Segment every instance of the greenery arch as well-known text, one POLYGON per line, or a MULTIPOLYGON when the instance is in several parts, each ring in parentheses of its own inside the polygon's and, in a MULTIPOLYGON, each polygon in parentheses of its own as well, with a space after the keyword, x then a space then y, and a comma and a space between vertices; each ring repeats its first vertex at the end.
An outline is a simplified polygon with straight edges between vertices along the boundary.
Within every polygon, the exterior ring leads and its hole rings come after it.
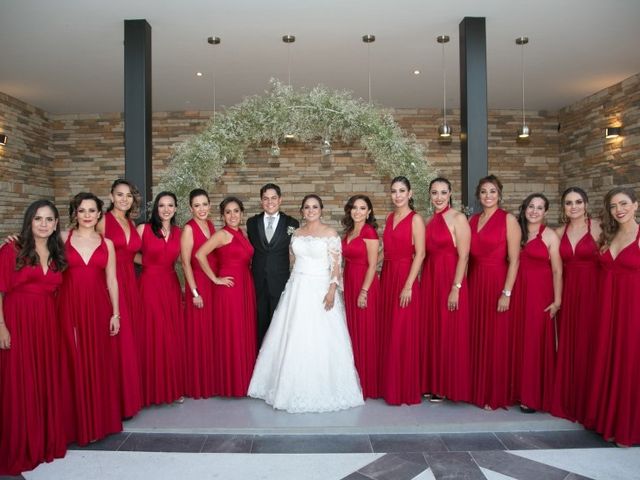
POLYGON ((403 175, 410 179, 417 207, 427 208, 429 204, 428 184, 435 175, 426 158, 423 146, 418 143, 413 135, 405 135, 390 113, 360 99, 356 99, 347 91, 331 91, 321 86, 310 89, 294 89, 276 80, 271 80, 271 88, 261 96, 252 96, 213 117, 204 131, 190 138, 178 146, 172 157, 160 183, 158 191, 166 190, 173 191, 179 198, 181 218, 187 218, 188 194, 193 188, 200 187, 210 190, 222 175, 226 164, 230 162, 244 163, 244 151, 251 146, 270 142, 275 145, 284 140, 285 136, 293 134, 298 141, 307 142, 314 140, 340 141, 349 144, 358 142, 373 160, 379 175, 393 177, 403 175))

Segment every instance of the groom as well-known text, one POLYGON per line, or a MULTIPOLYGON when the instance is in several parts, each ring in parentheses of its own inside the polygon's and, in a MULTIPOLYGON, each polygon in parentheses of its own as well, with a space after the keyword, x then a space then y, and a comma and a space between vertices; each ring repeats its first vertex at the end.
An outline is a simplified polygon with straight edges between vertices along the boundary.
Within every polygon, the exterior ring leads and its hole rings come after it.
POLYGON ((264 212, 250 218, 247 222, 247 231, 249 239, 254 248, 254 253, 252 263, 252 270, 256 293, 258 320, 257 330, 258 336, 258 347, 262 344, 263 339, 270 324, 272 317, 290 274, 289 255, 289 246, 292 233, 300 225, 297 220, 279 211, 282 200, 280 187, 272 183, 268 183, 260 189, 261 204, 264 212))

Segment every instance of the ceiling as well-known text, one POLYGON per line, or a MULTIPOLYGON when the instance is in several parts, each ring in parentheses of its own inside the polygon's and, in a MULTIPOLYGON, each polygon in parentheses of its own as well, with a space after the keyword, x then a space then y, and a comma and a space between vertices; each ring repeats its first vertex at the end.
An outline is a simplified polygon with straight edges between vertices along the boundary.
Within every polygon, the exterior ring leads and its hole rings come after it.
POLYGON ((5 0, 0 3, 0 91, 52 113, 118 112, 123 110, 123 19, 146 19, 152 27, 153 111, 213 109, 214 76, 217 109, 240 102, 245 96, 264 92, 273 76, 287 83, 289 68, 293 87, 323 85, 333 89, 348 89, 367 99, 369 71, 372 79, 372 100, 382 106, 402 108, 442 107, 442 50, 435 37, 443 33, 452 36, 446 47, 447 106, 459 106, 459 79, 458 26, 463 17, 486 17, 489 108, 498 109, 521 109, 521 51, 514 38, 527 34, 531 42, 525 47, 526 109, 554 111, 640 71, 640 0, 455 0, 443 1, 413 0, 171 0, 5 0), (280 38, 285 34, 295 34, 297 41, 288 47, 280 38), (360 38, 365 34, 375 34, 376 42, 367 47, 360 38), (221 45, 211 46, 205 40, 212 35, 221 37, 221 45))

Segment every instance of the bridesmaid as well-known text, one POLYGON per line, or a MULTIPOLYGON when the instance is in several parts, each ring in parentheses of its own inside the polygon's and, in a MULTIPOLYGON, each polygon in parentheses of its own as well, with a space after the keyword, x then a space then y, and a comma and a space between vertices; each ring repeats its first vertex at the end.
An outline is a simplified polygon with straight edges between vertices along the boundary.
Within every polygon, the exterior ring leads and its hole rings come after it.
POLYGON ((62 334, 61 362, 63 370, 63 386, 68 386, 73 398, 63 398, 66 426, 74 431, 68 431, 68 440, 83 445, 122 430, 120 399, 120 384, 118 374, 118 344, 115 336, 119 331, 119 309, 115 251, 113 243, 96 232, 96 226, 102 216, 103 202, 92 193, 81 192, 72 199, 69 210, 72 228, 62 234, 68 266, 63 275, 63 281, 58 300, 59 323, 62 334))
POLYGON ((422 381, 422 392, 430 392, 426 396, 432 402, 439 402, 446 398, 455 401, 471 401, 471 360, 470 331, 466 273, 469 254, 471 234, 465 215, 451 208, 452 184, 445 178, 436 178, 430 182, 429 191, 434 213, 427 221, 425 233, 426 241, 426 256, 421 277, 422 320, 426 329, 425 361, 422 365, 424 371, 422 381))
POLYGON ((410 181, 406 177, 398 176, 391 183, 391 197, 395 210, 387 216, 383 237, 384 251, 384 260, 381 277, 382 348, 382 365, 381 396, 391 405, 416 404, 421 402, 419 350, 424 347, 420 336, 419 315, 419 287, 417 279, 425 254, 425 236, 424 220, 414 210, 410 181))
POLYGON ((175 216, 177 205, 176 195, 171 192, 163 191, 155 197, 149 222, 138 226, 138 232, 142 240, 141 253, 142 272, 139 281, 139 290, 144 314, 136 325, 136 335, 142 376, 143 398, 144 405, 178 402, 183 403, 184 385, 184 329, 181 288, 174 267, 180 253, 180 228, 176 226, 175 216))
POLYGON ((224 221, 224 228, 212 235, 196 253, 196 257, 203 271, 213 283, 213 331, 214 376, 217 380, 216 393, 222 396, 246 396, 256 359, 256 306, 254 286, 250 270, 253 248, 245 233, 240 227, 244 210, 243 204, 237 197, 226 197, 220 204, 220 213, 224 221), (207 256, 213 251, 218 273, 212 271, 207 256))
POLYGON ((113 242, 116 254, 116 270, 118 285, 120 312, 120 330, 117 340, 119 349, 118 366, 121 385, 121 406, 123 419, 130 419, 142 408, 142 392, 140 372, 133 331, 133 322, 138 322, 142 314, 133 259, 141 246, 141 239, 132 220, 139 214, 140 195, 136 187, 127 180, 118 179, 113 182, 110 192, 111 203, 97 227, 97 231, 113 242))
POLYGON ((482 206, 483 211, 470 219, 471 237, 469 271, 469 297, 471 326, 472 394, 472 402, 486 409, 494 409, 508 406, 510 402, 510 367, 510 316, 509 311, 512 288, 515 282, 518 268, 521 232, 516 218, 499 207, 502 196, 502 185, 498 178, 492 175, 480 179, 476 189, 476 197, 482 206))
POLYGON ((618 187, 609 191, 605 196, 602 223, 602 234, 599 241, 601 254, 600 261, 602 272, 600 287, 600 323, 596 340, 596 355, 594 361, 594 387, 591 397, 596 403, 588 408, 586 426, 595 429, 607 439, 625 447, 640 443, 640 350, 637 345, 640 334, 640 305, 636 299, 640 290, 640 229, 637 222, 638 202, 635 192, 631 188, 618 187))
MULTIPOLYGON (((200 267, 195 255, 198 250, 215 232, 215 227, 209 219, 210 202, 208 193, 202 189, 193 189, 189 195, 189 200, 192 217, 183 227, 181 239, 181 257, 185 283, 185 359, 186 367, 185 392, 187 396, 198 399, 216 396, 214 373, 215 361, 213 351, 213 289, 212 284, 200 267)), ((214 270, 213 257, 209 255, 208 260, 212 270, 214 270)))
POLYGON ((379 398, 379 354, 380 332, 379 305, 379 281, 376 271, 378 258, 379 242, 377 231, 377 224, 370 199, 365 195, 354 195, 347 202, 344 208, 345 215, 342 220, 345 231, 342 243, 342 254, 345 261, 344 274, 344 297, 348 330, 350 334, 356 368, 358 372, 364 398, 379 398))
POLYGON ((601 233, 600 224, 592 221, 588 212, 588 198, 586 192, 578 187, 569 187, 562 194, 562 226, 555 231, 561 239, 559 251, 563 262, 563 289, 562 308, 558 315, 559 334, 553 403, 551 413, 555 416, 566 418, 572 421, 583 421, 585 417, 586 400, 590 393, 589 387, 591 382, 594 334, 597 330, 599 303, 598 282, 599 278, 598 251, 597 241, 601 233))
POLYGON ((58 210, 49 200, 38 200, 30 205, 25 213, 21 232, 16 241, 0 247, 0 411, 4 413, 0 417, 0 475, 20 475, 22 471, 33 470, 39 463, 63 457, 66 451, 66 436, 60 411, 62 407, 59 377, 59 340, 55 306, 55 294, 62 282, 62 272, 66 267, 63 244, 60 237, 58 210))
POLYGON ((561 306, 562 292, 562 262, 559 252, 559 239, 555 232, 545 226, 544 221, 549 205, 548 199, 542 193, 535 193, 528 196, 521 205, 518 218, 522 233, 520 261, 514 293, 514 307, 512 315, 513 334, 512 343, 512 376, 513 400, 520 403, 520 408, 523 413, 533 413, 537 410, 550 411, 554 382, 557 333, 555 317, 561 306))

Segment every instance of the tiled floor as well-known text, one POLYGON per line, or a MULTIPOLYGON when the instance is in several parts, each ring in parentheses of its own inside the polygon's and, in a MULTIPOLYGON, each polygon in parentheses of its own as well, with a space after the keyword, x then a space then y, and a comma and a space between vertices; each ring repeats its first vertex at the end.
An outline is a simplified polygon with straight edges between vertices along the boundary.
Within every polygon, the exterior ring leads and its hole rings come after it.
POLYGON ((205 478, 242 479, 260 478, 271 479, 427 480, 462 479, 574 480, 588 478, 612 480, 640 479, 640 449, 619 449, 578 425, 543 414, 523 415, 516 409, 489 412, 467 405, 425 403, 410 407, 389 407, 378 401, 368 401, 364 407, 330 414, 291 414, 274 411, 259 401, 247 399, 235 400, 215 399, 147 409, 125 425, 126 431, 83 448, 72 446, 66 457, 23 474, 26 480, 145 479, 205 478))

